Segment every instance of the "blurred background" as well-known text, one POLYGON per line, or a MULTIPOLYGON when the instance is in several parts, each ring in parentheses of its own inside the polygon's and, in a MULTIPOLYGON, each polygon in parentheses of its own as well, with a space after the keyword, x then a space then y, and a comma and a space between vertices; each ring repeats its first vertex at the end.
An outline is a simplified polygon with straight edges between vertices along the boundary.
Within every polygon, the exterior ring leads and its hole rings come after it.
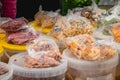
MULTIPOLYGON (((2 7, 3 8, 2 15, 4 17, 14 16, 13 17, 13 18, 18 17, 24 16, 26 18, 30 20, 34 18, 34 16, 39 10, 39 6, 41 5, 43 10, 52 11, 50 10, 54 11, 58 9, 61 9, 61 13, 64 15, 66 14, 68 9, 71 9, 77 7, 81 7, 88 6, 92 4, 92 1, 90 0, 1 0, 2 2, 3 3, 4 3, 2 7), (14 5, 14 3, 16 3, 14 7, 13 8, 10 6, 14 5), (10 7, 5 7, 9 4, 10 7), (13 11, 14 13, 14 14, 12 13, 13 11), (11 3, 12 1, 13 3, 11 3)), ((109 8, 118 3, 116 2, 119 0, 95 0, 97 4, 104 8, 109 8)))
POLYGON ((30 19, 34 17, 35 13, 37 13, 39 9, 39 6, 42 5, 42 9, 45 10, 49 11, 53 10, 54 11, 58 9, 60 9, 60 0, 17 0, 17 17, 19 17, 23 16, 28 19, 30 19))

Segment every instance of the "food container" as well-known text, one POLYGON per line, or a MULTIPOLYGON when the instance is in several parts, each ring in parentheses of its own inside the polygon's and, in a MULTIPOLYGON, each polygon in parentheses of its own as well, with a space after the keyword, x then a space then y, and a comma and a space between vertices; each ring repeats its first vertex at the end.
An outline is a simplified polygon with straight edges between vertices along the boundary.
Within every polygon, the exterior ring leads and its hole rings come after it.
POLYGON ((26 55, 27 57, 27 53, 21 53, 17 54, 11 57, 9 61, 9 64, 13 67, 14 71, 13 76, 14 74, 13 79, 14 80, 64 80, 65 76, 65 72, 67 71, 67 61, 64 59, 62 59, 59 65, 55 67, 43 68, 29 68, 25 67, 24 63, 25 57, 26 55))
POLYGON ((105 61, 99 62, 101 61, 89 61, 77 59, 71 52, 70 50, 66 49, 65 49, 63 53, 64 59, 65 57, 68 61, 68 68, 69 66, 68 72, 72 77, 72 79, 70 80, 115 80, 115 73, 118 62, 118 54, 117 54, 113 57, 112 58, 105 61))
POLYGON ((0 62, 0 73, 2 73, 3 72, 3 74, 0 74, 0 80, 12 80, 13 70, 14 69, 10 68, 12 67, 7 64, 2 62, 0 62), (3 69, 5 70, 2 70, 3 69), (7 70, 8 70, 8 71, 7 72, 7 70), (2 72, 1 72, 1 71, 2 71, 2 72))
POLYGON ((18 50, 19 51, 15 50, 11 50, 5 49, 5 50, 2 56, 1 57, 1 61, 7 63, 8 63, 9 59, 11 56, 16 54, 17 53, 24 52, 26 51, 22 51, 18 50))
POLYGON ((120 43, 115 42, 116 47, 119 57, 119 63, 117 67, 116 76, 116 80, 120 80, 120 43))

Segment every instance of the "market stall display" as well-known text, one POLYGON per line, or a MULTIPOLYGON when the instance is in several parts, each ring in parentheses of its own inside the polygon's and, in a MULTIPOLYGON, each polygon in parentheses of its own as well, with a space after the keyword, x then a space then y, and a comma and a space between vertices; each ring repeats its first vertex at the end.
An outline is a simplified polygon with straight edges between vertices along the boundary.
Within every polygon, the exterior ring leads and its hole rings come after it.
POLYGON ((34 80, 32 79, 36 80, 40 79, 45 80, 64 80, 65 76, 65 72, 67 71, 67 61, 63 58, 62 57, 60 53, 58 48, 57 47, 55 42, 50 39, 43 38, 39 38, 41 39, 37 40, 28 46, 28 53, 20 53, 15 55, 11 57, 9 63, 13 68, 14 69, 14 73, 13 80, 34 80))
POLYGON ((0 61, 5 62, 9 62, 10 67, 4 67, 5 64, 0 62, 0 80, 56 80, 120 80, 120 33, 120 9, 120 1, 112 8, 108 10, 104 9, 100 9, 93 0, 92 0, 93 4, 91 6, 87 6, 82 8, 77 7, 72 10, 68 10, 68 12, 66 16, 62 16, 59 14, 59 10, 54 12, 52 11, 43 11, 40 7, 40 10, 36 13, 34 17, 34 21, 29 22, 28 20, 23 17, 18 18, 14 19, 6 18, 0 18, 0 61), (13 73, 13 78, 12 75, 12 71, 13 73))
POLYGON ((100 9, 97 4, 96 4, 94 0, 92 0, 92 10, 93 8, 92 13, 92 17, 95 21, 100 22, 98 21, 102 19, 106 17, 104 16, 107 16, 107 11, 104 9, 100 9))
POLYGON ((54 25, 56 21, 59 16, 58 12, 55 12, 57 13, 50 11, 52 12, 42 11, 38 11, 40 12, 36 13, 35 17, 35 21, 39 22, 40 25, 41 23, 41 27, 43 27, 44 29, 44 27, 48 28, 52 28, 54 25))
POLYGON ((104 17, 108 15, 106 10, 104 9, 100 9, 97 5, 94 0, 92 0, 92 5, 90 6, 86 6, 82 8, 80 8, 78 7, 71 10, 69 10, 67 15, 72 13, 76 15, 84 17, 90 20, 91 24, 96 28, 97 26, 98 28, 101 22, 101 19, 106 18, 104 17))
POLYGON ((0 80, 12 80, 13 71, 12 67, 5 63, 1 62, 0 63, 0 80))

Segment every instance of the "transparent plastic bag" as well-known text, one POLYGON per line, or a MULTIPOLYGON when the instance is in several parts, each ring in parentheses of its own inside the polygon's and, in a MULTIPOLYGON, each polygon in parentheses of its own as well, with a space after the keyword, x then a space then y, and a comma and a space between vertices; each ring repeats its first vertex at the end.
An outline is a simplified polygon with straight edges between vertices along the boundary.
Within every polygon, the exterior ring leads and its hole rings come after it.
POLYGON ((67 38, 66 39, 65 43, 67 48, 70 49, 70 50, 77 58, 82 59, 83 57, 83 52, 86 47, 86 45, 90 45, 91 44, 96 40, 89 35, 85 34, 83 35, 73 37, 67 38))
POLYGON ((83 8, 78 8, 80 7, 76 8, 73 8, 71 11, 69 8, 67 15, 74 14, 75 14, 79 16, 80 16, 81 12, 83 8))
POLYGON ((58 39, 59 40, 63 39, 67 37, 71 37, 76 35, 85 34, 92 34, 93 30, 93 27, 89 20, 85 18, 74 14, 70 14, 70 15, 65 16, 67 17, 63 17, 58 20, 50 33, 50 35, 58 39))
POLYGON ((21 79, 30 80, 34 80, 32 79, 36 80, 41 79, 46 80, 50 79, 48 80, 61 80, 65 78, 65 73, 67 69, 67 62, 66 60, 62 58, 57 45, 52 38, 51 38, 47 36, 40 36, 40 37, 36 39, 32 42, 27 45, 27 53, 20 53, 15 55, 10 58, 9 63, 13 68, 14 70, 14 74, 13 79, 16 80, 20 80, 18 79, 23 80, 21 79))
POLYGON ((93 5, 92 3, 93 12, 92 10, 92 17, 96 20, 94 21, 99 21, 104 18, 107 14, 107 12, 103 9, 98 8, 98 7, 94 0, 92 0, 93 5))
POLYGON ((46 67, 56 66, 59 65, 61 58, 62 60, 61 53, 60 54, 59 49, 57 45, 54 40, 51 40, 53 39, 45 36, 40 37, 42 36, 39 37, 39 38, 33 41, 33 43, 29 44, 28 47, 27 52, 28 50, 28 55, 25 60, 25 63, 27 67, 35 68, 34 67, 36 68, 43 67, 43 68, 46 67), (35 66, 34 63, 37 63, 35 66), (28 63, 31 62, 31 64, 28 63))
POLYGON ((28 20, 23 17, 19 18, 18 18, 11 20, 10 20, 2 24, 0 27, 1 28, 6 31, 9 32, 7 31, 12 32, 10 31, 14 32, 20 30, 20 28, 28 23, 28 20))
POLYGON ((116 5, 108 11, 110 13, 106 16, 105 16, 104 20, 103 18, 101 24, 99 28, 95 30, 93 35, 102 39, 108 38, 112 36, 111 28, 115 25, 114 24, 119 22, 120 21, 119 14, 120 14, 119 11, 119 7, 120 7, 119 3, 116 5), (98 36, 98 35, 99 35, 100 36, 98 36))
POLYGON ((33 40, 39 36, 39 32, 34 30, 34 29, 31 28, 27 29, 29 28, 25 29, 15 32, 6 32, 6 40, 9 44, 20 45, 25 45, 33 40))
POLYGON ((110 59, 114 57, 117 53, 116 49, 116 45, 115 45, 113 40, 98 40, 96 41, 90 45, 89 44, 86 48, 83 57, 84 55, 84 59, 89 60, 103 61, 109 60, 110 59))
POLYGON ((66 41, 66 45, 69 50, 79 59, 90 60, 92 61, 97 60, 99 61, 106 60, 114 56, 115 55, 115 51, 114 49, 116 49, 114 42, 114 41, 109 39, 97 41, 95 39, 88 35, 83 35, 79 36, 76 36, 71 38, 67 38, 66 41), (113 47, 114 45, 114 48, 113 47))
POLYGON ((104 31, 103 33, 104 28, 102 27, 98 27, 100 28, 95 29, 92 35, 95 39, 100 40, 113 39, 114 39, 112 35, 109 33, 111 33, 109 29, 110 28, 106 28, 107 31, 104 31))
POLYGON ((50 51, 56 52, 60 50, 59 49, 57 45, 54 40, 50 39, 50 37, 46 36, 40 36, 40 37, 34 40, 32 44, 27 45, 28 47, 28 49, 27 50, 29 55, 31 55, 31 57, 35 58, 40 59, 40 57, 44 54, 46 54, 50 51))
POLYGON ((69 15, 65 16, 67 17, 63 17, 58 20, 57 21, 55 25, 52 29, 50 33, 48 34, 51 36, 55 38, 62 52, 63 48, 64 50, 66 46, 64 44, 64 38, 70 37, 82 34, 93 34, 91 33, 95 30, 94 29, 92 25, 89 20, 83 17, 81 17, 75 14, 71 14, 69 15))
POLYGON ((120 20, 119 15, 120 17, 120 9, 119 11, 120 5, 120 1, 118 1, 118 3, 113 7, 109 10, 109 16, 107 17, 106 18, 107 21, 109 21, 113 19, 113 18, 118 19, 120 20))
POLYGON ((59 10, 54 11, 56 12, 51 11, 47 12, 49 11, 43 11, 41 5, 39 11, 35 14, 34 19, 35 17, 35 21, 37 21, 39 25, 43 28, 52 28, 56 22, 56 21, 60 16, 59 12, 61 11, 59 10))
POLYGON ((116 23, 120 22, 120 17, 119 19, 120 15, 120 11, 119 10, 120 6, 120 2, 119 0, 117 5, 116 5, 108 11, 108 16, 104 17, 106 18, 104 19, 102 25, 103 23, 103 34, 107 35, 111 35, 111 31, 110 30, 114 25, 116 23))

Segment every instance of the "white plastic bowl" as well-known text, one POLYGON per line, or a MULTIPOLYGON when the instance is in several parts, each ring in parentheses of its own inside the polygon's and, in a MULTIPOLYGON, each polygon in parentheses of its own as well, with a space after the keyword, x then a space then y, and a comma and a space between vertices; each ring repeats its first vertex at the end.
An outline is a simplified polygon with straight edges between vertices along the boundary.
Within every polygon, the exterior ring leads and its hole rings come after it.
POLYGON ((90 61, 77 59, 71 52, 70 50, 66 49, 63 51, 63 57, 67 59, 68 61, 68 65, 69 69, 68 71, 73 77, 78 79, 79 78, 81 80, 113 80, 115 79, 115 75, 116 67, 118 64, 118 54, 117 54, 112 58, 108 60, 104 61, 90 61))
MULTIPOLYGON (((51 77, 56 77, 56 76, 60 77, 62 75, 61 79, 59 80, 63 80, 65 77, 64 76, 67 70, 67 61, 64 59, 62 59, 60 64, 59 65, 55 67, 43 68, 28 68, 24 66, 25 55, 26 57, 27 53, 26 53, 21 53, 17 54, 11 57, 9 61, 9 63, 13 68, 14 70, 13 75, 16 76, 21 77, 21 79, 24 79, 25 77, 25 80, 33 80, 34 79, 35 80, 42 79, 46 78, 44 79, 51 77)), ((16 80, 18 79, 13 79, 16 80)))

